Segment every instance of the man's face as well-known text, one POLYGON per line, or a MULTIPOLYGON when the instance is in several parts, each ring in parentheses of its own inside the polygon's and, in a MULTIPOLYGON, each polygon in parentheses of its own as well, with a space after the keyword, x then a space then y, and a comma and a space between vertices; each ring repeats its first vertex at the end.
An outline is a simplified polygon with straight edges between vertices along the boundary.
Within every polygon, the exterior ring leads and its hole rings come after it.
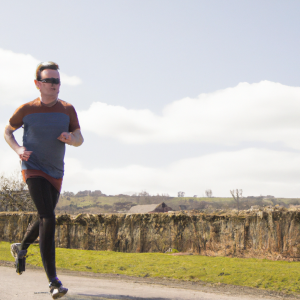
MULTIPOLYGON (((55 97, 57 97, 59 93, 60 83, 58 84, 51 83, 47 83, 35 80, 35 83, 38 88, 40 91, 42 96, 55 97)), ((60 79, 59 71, 50 69, 46 69, 41 72, 41 80, 48 78, 56 78, 60 79)))

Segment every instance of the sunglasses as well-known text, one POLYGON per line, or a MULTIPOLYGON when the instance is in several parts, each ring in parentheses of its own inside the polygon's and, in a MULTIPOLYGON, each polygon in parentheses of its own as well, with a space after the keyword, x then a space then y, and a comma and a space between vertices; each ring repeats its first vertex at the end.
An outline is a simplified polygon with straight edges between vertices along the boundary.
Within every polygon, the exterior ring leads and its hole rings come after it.
POLYGON ((44 83, 59 84, 60 84, 60 80, 59 78, 55 78, 51 77, 53 78, 46 78, 38 80, 39 81, 44 83))

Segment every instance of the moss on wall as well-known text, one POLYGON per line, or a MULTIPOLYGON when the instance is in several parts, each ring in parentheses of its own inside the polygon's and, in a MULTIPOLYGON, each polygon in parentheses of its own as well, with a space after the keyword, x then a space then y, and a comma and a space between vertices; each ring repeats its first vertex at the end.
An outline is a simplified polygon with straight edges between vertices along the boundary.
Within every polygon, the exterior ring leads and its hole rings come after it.
MULTIPOLYGON (((98 215, 80 214, 76 216, 64 215, 56 216, 56 243, 57 247, 80 249, 121 251, 122 252, 164 252, 170 248, 174 248, 182 252, 192 252, 196 254, 211 256, 249 257, 296 261, 300 260, 300 211, 278 210, 252 211, 232 211, 215 214, 206 214, 188 211, 151 214, 102 214, 98 215)), ((25 233, 29 224, 38 218, 35 213, 25 213, 13 212, 7 213, 1 212, 0 217, 0 241, 19 242, 25 233)))

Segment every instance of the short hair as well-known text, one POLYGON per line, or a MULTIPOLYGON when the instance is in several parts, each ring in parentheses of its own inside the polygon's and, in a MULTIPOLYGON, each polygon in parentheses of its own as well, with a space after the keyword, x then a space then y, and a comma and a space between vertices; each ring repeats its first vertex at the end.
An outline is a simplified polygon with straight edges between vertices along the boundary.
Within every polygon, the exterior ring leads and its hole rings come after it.
POLYGON ((37 66, 36 71, 36 80, 41 80, 41 72, 46 69, 59 70, 59 66, 55 62, 49 61, 47 62, 42 62, 37 66))

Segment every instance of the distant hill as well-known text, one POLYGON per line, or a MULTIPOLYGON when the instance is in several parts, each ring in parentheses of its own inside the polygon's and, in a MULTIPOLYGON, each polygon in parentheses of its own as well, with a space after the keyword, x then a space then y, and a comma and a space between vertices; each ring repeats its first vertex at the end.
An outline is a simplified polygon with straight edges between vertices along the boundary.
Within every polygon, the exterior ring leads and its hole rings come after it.
MULTIPOLYGON (((200 210, 208 212, 220 209, 235 209, 238 207, 232 197, 171 197, 167 195, 151 195, 146 192, 134 195, 106 195, 98 191, 81 191, 76 194, 68 192, 62 193, 57 207, 57 213, 63 213, 65 212, 75 214, 84 212, 87 213, 109 213, 128 212, 130 208, 136 205, 142 205, 159 204, 163 202, 174 210, 200 210)), ((300 198, 276 198, 273 196, 267 195, 269 196, 245 197, 240 200, 240 209, 249 209, 253 206, 258 206, 262 207, 267 206, 279 206, 288 207, 292 205, 300 205, 300 198)))

